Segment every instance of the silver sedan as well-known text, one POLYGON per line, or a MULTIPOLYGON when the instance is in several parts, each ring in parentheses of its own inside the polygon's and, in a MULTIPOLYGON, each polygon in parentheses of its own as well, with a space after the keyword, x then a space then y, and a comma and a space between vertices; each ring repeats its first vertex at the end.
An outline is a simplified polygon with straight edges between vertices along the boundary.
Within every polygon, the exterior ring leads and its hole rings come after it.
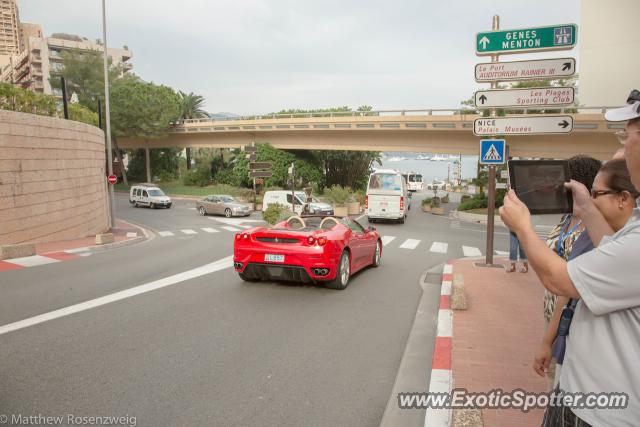
POLYGON ((248 204, 237 201, 231 196, 227 195, 210 195, 203 199, 196 202, 196 208, 200 215, 214 214, 223 215, 228 218, 235 216, 249 216, 251 212, 250 206, 248 204))

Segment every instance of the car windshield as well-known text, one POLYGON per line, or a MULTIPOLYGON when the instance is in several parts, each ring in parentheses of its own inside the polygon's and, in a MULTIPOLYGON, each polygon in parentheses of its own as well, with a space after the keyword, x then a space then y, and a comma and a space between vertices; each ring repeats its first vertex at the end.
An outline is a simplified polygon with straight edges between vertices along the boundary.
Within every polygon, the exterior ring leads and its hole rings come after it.
POLYGON ((394 174, 380 173, 376 173, 371 175, 369 183, 369 189, 390 190, 402 190, 402 185, 400 175, 394 174))
POLYGON ((155 196, 153 197, 161 196, 165 196, 165 194, 162 190, 158 189, 149 189, 148 192, 149 196, 155 196))
POLYGON ((229 196, 219 196, 220 201, 226 203, 236 202, 235 201, 235 199, 233 197, 229 196))

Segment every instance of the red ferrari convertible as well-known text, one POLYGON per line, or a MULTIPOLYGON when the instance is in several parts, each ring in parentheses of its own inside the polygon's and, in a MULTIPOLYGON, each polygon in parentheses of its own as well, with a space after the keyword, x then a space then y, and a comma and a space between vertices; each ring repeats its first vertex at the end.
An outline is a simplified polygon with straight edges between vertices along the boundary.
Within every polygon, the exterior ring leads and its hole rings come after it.
POLYGON ((368 266, 378 267, 382 253, 382 242, 378 233, 373 227, 365 228, 356 221, 348 217, 340 218, 325 216, 293 216, 287 220, 279 223, 272 227, 256 227, 235 235, 234 247, 234 267, 244 281, 272 280, 277 281, 294 281, 308 283, 322 283, 330 288, 343 290, 347 287, 350 277, 356 272, 368 266))

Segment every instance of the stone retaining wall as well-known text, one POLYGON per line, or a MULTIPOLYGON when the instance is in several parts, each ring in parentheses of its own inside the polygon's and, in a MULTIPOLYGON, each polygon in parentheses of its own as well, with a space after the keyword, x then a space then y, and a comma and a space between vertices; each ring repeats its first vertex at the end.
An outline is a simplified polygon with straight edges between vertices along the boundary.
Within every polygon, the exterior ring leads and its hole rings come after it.
POLYGON ((0 110, 0 245, 30 242, 42 242, 72 239, 104 232, 109 228, 107 201, 107 186, 105 176, 105 157, 104 134, 99 128, 77 122, 55 118, 0 110))

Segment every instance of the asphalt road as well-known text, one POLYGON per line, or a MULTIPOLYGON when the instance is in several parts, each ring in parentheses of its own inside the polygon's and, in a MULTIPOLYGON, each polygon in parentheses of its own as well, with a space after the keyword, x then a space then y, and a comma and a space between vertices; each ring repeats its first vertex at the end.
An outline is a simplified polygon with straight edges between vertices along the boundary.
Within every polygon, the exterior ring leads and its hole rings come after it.
MULTIPOLYGON (((291 425, 378 426, 389 397, 422 291, 419 280, 424 271, 449 259, 484 252, 485 236, 483 226, 461 223, 421 212, 417 195, 406 224, 374 224, 385 238, 382 266, 357 273, 346 290, 338 291, 307 285, 241 282, 226 259, 222 264, 211 264, 232 254, 234 230, 257 224, 259 216, 236 220, 198 216, 191 202, 176 201, 168 211, 129 207, 126 195, 117 195, 117 217, 149 228, 156 236, 143 243, 70 261, 0 273, 0 415, 134 415, 138 425, 291 425), (4 333, 2 326, 54 311, 63 310, 60 317, 4 333), (116 294, 123 297, 104 304, 93 304, 97 298, 116 294), (87 302, 82 311, 66 313, 66 307, 87 302), (150 283, 158 289, 137 293, 150 283)), ((505 230, 498 230, 495 249, 504 250, 509 246, 505 230)), ((437 302, 440 290, 434 286, 425 290, 437 302)), ((425 387, 430 381, 425 370, 425 387)))

